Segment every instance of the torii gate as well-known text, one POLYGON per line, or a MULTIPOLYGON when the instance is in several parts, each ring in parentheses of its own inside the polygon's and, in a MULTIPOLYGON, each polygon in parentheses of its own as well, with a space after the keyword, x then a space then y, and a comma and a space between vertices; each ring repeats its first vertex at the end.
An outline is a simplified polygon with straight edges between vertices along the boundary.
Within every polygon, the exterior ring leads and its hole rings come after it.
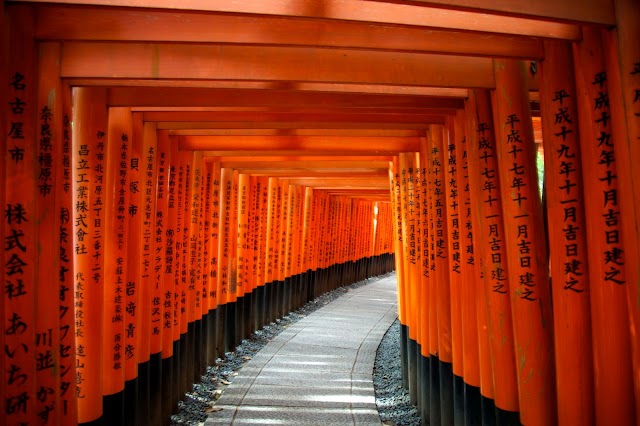
POLYGON ((435 424, 632 424, 640 422, 639 273, 640 151, 640 7, 632 0, 482 2, 478 0, 439 0, 404 2, 342 0, 191 1, 0 1, 3 20, 0 54, 0 148, 4 154, 0 179, 3 296, 0 370, 1 424, 109 424, 166 421, 176 401, 207 362, 258 327, 334 286, 388 270, 395 259, 403 334, 403 363, 406 383, 424 418, 435 424), (544 198, 539 196, 534 123, 544 147, 544 198))

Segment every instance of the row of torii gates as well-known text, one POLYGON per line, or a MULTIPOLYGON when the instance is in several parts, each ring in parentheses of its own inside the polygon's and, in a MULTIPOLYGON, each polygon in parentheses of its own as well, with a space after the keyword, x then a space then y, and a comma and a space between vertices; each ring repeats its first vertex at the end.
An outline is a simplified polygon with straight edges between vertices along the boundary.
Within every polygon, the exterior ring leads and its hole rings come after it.
POLYGON ((67 0, 53 3, 0 1, 3 20, 0 53, 0 147, 3 153, 0 177, 2 263, 0 423, 10 425, 163 424, 202 369, 255 330, 329 289, 395 269, 397 274, 404 380, 424 420, 430 424, 631 425, 640 422, 640 257, 640 6, 633 0, 512 1, 446 0, 403 2, 343 0, 183 1, 67 0), (544 152, 543 191, 539 188, 536 154, 544 152))

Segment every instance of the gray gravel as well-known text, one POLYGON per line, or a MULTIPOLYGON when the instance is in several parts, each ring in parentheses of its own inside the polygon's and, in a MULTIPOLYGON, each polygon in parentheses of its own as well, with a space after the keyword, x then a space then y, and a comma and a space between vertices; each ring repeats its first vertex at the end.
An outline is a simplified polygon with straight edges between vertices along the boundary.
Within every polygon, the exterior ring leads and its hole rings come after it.
POLYGON ((422 424, 416 408, 411 404, 409 395, 402 383, 400 352, 400 339, 401 333, 400 324, 397 319, 387 331, 378 348, 375 361, 373 379, 379 415, 384 425, 396 426, 416 426, 422 424))
MULTIPOLYGON (((247 362, 272 339, 292 324, 351 290, 365 285, 382 277, 377 277, 364 280, 329 292, 306 304, 301 308, 270 324, 257 331, 248 339, 243 340, 234 352, 226 352, 224 359, 218 358, 214 366, 208 366, 201 382, 193 385, 193 391, 186 393, 184 399, 178 403, 179 411, 171 417, 171 425, 202 426, 206 420, 215 402, 222 394, 241 368, 247 362)), ((377 405, 380 417, 384 425, 410 426, 421 425, 421 420, 415 407, 411 405, 408 393, 402 385, 400 361, 400 326, 397 319, 386 333, 377 351, 373 377, 377 405)))

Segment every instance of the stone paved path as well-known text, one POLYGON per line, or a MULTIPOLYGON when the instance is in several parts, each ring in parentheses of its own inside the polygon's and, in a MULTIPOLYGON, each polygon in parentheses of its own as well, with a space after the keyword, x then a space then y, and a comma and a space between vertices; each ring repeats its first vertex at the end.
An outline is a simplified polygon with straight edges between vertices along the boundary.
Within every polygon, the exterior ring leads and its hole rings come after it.
POLYGON ((349 292, 292 325, 266 345, 254 358, 245 365, 215 405, 223 410, 211 413, 205 425, 257 425, 266 424, 289 425, 381 425, 376 408, 372 376, 376 350, 381 339, 397 315, 395 274, 349 292))

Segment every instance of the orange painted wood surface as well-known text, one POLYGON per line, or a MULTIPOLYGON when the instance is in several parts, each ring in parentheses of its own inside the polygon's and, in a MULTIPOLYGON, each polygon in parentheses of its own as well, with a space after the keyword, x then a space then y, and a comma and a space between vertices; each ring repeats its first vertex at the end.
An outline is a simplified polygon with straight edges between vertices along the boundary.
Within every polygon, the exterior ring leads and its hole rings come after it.
POLYGON ((500 178, 507 262, 509 266, 509 293, 513 299, 511 304, 513 319, 516 362, 518 366, 518 379, 521 421, 526 424, 550 424, 556 420, 556 393, 554 385, 553 332, 549 324, 553 322, 546 242, 540 236, 545 235, 537 177, 528 92, 525 86, 526 77, 524 64, 516 61, 495 59, 494 66, 499 87, 495 92, 496 151, 500 178))
POLYGON ((587 249, 582 178, 584 171, 580 159, 579 132, 575 83, 572 73, 573 63, 570 45, 545 42, 546 55, 549 60, 540 65, 543 143, 545 158, 545 183, 549 239, 550 273, 556 285, 552 286, 554 322, 554 337, 557 392, 564 397, 558 398, 558 424, 591 424, 594 415, 593 366, 592 348, 589 277, 587 273, 587 249))
POLYGON ((601 33, 598 29, 585 29, 583 42, 574 44, 573 50, 576 84, 582 167, 590 172, 583 175, 585 188, 590 188, 584 193, 586 233, 589 260, 588 269, 590 281, 593 352, 594 365, 595 415, 596 424, 614 423, 635 423, 635 417, 631 349, 627 300, 623 231, 620 221, 620 208, 619 201, 622 197, 618 183, 617 164, 614 146, 617 142, 613 133, 607 75, 601 33))
POLYGON ((73 97, 74 101, 73 130, 72 163, 75 167, 73 172, 74 210, 74 249, 76 260, 74 269, 76 300, 76 380, 78 404, 78 422, 85 422, 97 419, 102 415, 102 317, 101 310, 89 308, 93 306, 102 306, 104 298, 102 268, 101 261, 103 244, 101 240, 103 235, 102 220, 102 191, 103 174, 104 166, 100 159, 104 154, 104 142, 106 138, 107 122, 107 110, 105 104, 105 91, 98 89, 74 89, 73 97), (78 303, 83 306, 79 311, 78 303))

